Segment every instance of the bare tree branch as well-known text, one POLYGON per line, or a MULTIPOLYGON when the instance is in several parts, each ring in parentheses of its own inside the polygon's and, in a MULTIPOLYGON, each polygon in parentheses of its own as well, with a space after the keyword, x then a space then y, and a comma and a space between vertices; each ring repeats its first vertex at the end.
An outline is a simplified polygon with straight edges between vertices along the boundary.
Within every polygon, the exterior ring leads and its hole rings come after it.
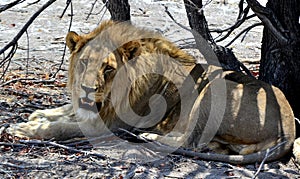
POLYGON ((17 43, 18 41, 27 30, 28 28, 33 22, 40 14, 42 12, 48 7, 56 1, 57 0, 50 0, 45 4, 35 13, 32 16, 19 32, 13 39, 13 40, 8 43, 5 47, 0 50, 0 55, 3 54, 4 54, 4 52, 10 48, 11 48, 11 50, 7 56, 1 61, 0 62, 0 68, 5 66, 5 64, 7 65, 0 79, 2 79, 4 75, 8 68, 10 62, 17 48, 17 43), (6 64, 7 63, 9 64, 6 64))
POLYGON ((89 12, 86 18, 86 20, 88 20, 90 16, 90 14, 91 16, 94 8, 94 7, 98 0, 96 0, 92 3, 92 7, 91 7, 89 12))
POLYGON ((173 22, 183 29, 186 30, 190 32, 192 32, 190 29, 181 24, 177 22, 168 9, 169 8, 165 5, 162 5, 165 7, 165 11, 170 18, 171 18, 173 22))
POLYGON ((224 46, 226 47, 230 46, 234 41, 242 35, 242 34, 247 33, 252 29, 255 27, 263 25, 262 23, 256 23, 252 25, 243 30, 238 34, 227 44, 224 46))
POLYGON ((250 8, 248 5, 244 10, 243 8, 243 4, 242 6, 240 2, 239 9, 239 14, 237 18, 237 20, 235 24, 228 28, 223 30, 213 30, 216 32, 221 33, 227 31, 229 31, 224 36, 218 39, 216 39, 216 42, 220 42, 226 39, 235 29, 239 27, 247 20, 256 16, 257 15, 253 15, 247 16, 249 12, 250 8))
POLYGON ((0 5, 0 13, 6 10, 15 6, 16 5, 21 3, 25 1, 26 0, 16 0, 8 4, 4 5, 0 5))
POLYGON ((264 7, 256 0, 246 0, 248 4, 251 8, 252 10, 258 17, 263 23, 265 27, 267 27, 270 31, 277 39, 281 45, 286 45, 288 42, 289 41, 287 36, 285 32, 287 32, 286 31, 281 24, 274 14, 274 13, 271 9, 264 7))

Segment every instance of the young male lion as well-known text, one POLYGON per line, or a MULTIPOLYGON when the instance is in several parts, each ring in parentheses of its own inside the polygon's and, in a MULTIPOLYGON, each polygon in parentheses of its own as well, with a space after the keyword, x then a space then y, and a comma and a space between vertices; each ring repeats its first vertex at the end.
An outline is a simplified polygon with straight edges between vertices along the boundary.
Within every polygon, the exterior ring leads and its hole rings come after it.
POLYGON ((222 161, 241 164, 262 161, 268 149, 278 147, 267 160, 274 160, 280 158, 289 151, 295 138, 295 125, 293 113, 290 106, 282 92, 277 88, 240 73, 232 71, 223 71, 220 67, 208 66, 204 69, 202 65, 195 65, 195 60, 186 53, 158 34, 129 24, 106 21, 89 34, 81 35, 71 32, 66 36, 66 42, 71 52, 69 72, 69 88, 72 95, 72 103, 59 108, 35 111, 29 118, 28 122, 11 126, 7 131, 14 135, 37 138, 61 140, 84 136, 98 136, 106 132, 115 131, 121 128, 130 131, 143 131, 143 137, 177 147, 199 148, 207 144, 218 144, 239 155, 214 154, 206 155, 205 159, 222 161))

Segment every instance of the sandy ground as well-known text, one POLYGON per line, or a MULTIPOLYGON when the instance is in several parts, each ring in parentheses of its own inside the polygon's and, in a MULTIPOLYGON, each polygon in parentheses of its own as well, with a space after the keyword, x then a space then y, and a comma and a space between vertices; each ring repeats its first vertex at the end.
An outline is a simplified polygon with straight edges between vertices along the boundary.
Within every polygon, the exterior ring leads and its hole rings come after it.
MULTIPOLYGON (((258 169, 259 164, 255 164, 242 166, 187 158, 183 156, 169 155, 162 157, 158 160, 146 159, 141 160, 137 157, 130 157, 133 152, 137 156, 152 156, 153 152, 146 149, 139 150, 145 152, 139 155, 135 152, 139 146, 128 145, 125 141, 116 140, 92 150, 87 143, 81 146, 110 157, 104 160, 92 155, 83 155, 77 152, 73 153, 67 150, 50 145, 26 144, 19 146, 7 146, 7 142, 11 142, 14 140, 3 135, 1 139, 0 172, 0 178, 22 177, 27 178, 152 178, 252 178, 258 169), (131 146, 130 150, 124 146, 131 146)), ((5 76, 5 82, 18 78, 32 78, 32 82, 24 81, 17 81, 0 87, 0 117, 1 131, 7 123, 26 121, 29 114, 35 110, 54 107, 68 103, 69 98, 65 85, 67 80, 68 52, 66 54, 62 69, 53 81, 50 76, 58 69, 64 52, 64 38, 70 22, 70 10, 61 18, 59 18, 65 7, 65 1, 59 0, 42 13, 28 29, 28 40, 25 33, 20 40, 18 49, 5 76)), ((181 28, 170 19, 164 10, 166 5, 178 23, 188 27, 188 23, 183 3, 178 0, 147 0, 143 1, 137 0, 130 0, 132 21, 136 25, 158 31, 196 57, 201 56, 195 48, 195 43, 190 32, 181 28)), ((14 37, 27 21, 31 15, 39 9, 46 1, 42 0, 38 3, 28 6, 34 0, 28 1, 0 14, 0 48, 4 47, 14 37)), ((74 13, 71 30, 81 33, 86 33, 96 27, 99 22, 110 17, 107 11, 102 10, 103 4, 99 2, 95 5, 92 16, 86 19, 94 1, 84 0, 73 1, 74 13)), ((238 0, 228 0, 227 4, 223 4, 223 0, 215 0, 205 7, 205 13, 211 29, 228 27, 234 23, 238 12, 237 8, 238 0)), ((239 60, 243 62, 253 69, 257 67, 250 63, 259 61, 260 55, 260 45, 262 33, 262 27, 256 27, 249 32, 242 43, 240 38, 230 46, 239 60)), ((265 164, 257 178, 300 178, 299 169, 288 157, 283 160, 265 164)), ((239 29, 245 29, 248 25, 260 21, 252 19, 239 29)), ((225 45, 240 31, 236 31, 226 41, 219 44, 225 45)), ((10 0, 1 0, 0 5, 10 2, 10 0)))

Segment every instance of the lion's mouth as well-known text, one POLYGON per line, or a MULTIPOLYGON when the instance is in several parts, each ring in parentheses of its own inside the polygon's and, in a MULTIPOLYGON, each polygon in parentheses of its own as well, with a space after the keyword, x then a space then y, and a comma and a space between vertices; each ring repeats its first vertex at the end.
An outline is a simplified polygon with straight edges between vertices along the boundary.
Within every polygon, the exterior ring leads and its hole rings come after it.
POLYGON ((100 111, 102 104, 101 102, 96 102, 87 98, 79 98, 79 108, 83 108, 83 109, 91 111, 97 113, 100 111))

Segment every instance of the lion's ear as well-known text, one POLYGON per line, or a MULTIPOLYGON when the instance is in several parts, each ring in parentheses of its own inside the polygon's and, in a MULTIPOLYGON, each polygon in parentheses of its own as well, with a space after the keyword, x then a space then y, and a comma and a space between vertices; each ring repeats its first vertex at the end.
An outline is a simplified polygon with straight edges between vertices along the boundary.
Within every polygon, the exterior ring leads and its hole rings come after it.
POLYGON ((137 41, 131 41, 127 43, 121 46, 123 47, 120 48, 120 52, 124 55, 126 56, 127 60, 130 60, 140 55, 141 53, 141 44, 137 41))
POLYGON ((82 37, 75 32, 71 31, 67 34, 66 39, 66 44, 70 51, 71 52, 73 52, 76 48, 77 43, 80 41, 81 38, 82 37))

